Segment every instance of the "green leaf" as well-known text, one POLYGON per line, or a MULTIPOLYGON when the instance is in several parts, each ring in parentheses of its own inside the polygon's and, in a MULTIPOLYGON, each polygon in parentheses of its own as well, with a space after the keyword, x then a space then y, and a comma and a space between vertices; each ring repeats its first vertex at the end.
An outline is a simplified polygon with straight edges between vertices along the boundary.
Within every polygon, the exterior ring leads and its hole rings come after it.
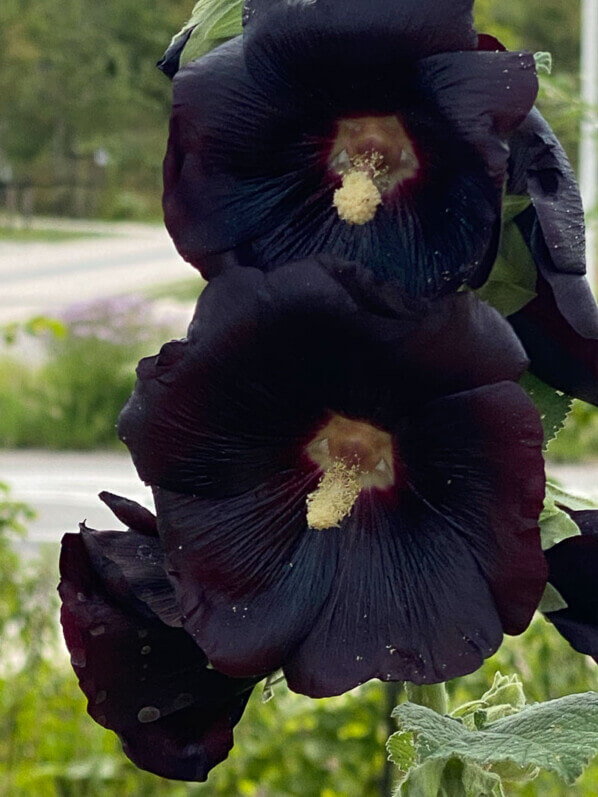
POLYGON ((588 498, 570 494, 557 484, 548 479, 546 485, 546 494, 555 504, 565 506, 574 511, 593 510, 598 509, 598 503, 588 498))
POLYGON ((387 748, 389 755, 389 759, 403 772, 409 771, 415 763, 416 759, 415 748, 413 734, 409 732, 397 732, 390 736, 387 742, 387 748))
POLYGON ((513 775, 529 778, 534 767, 554 772, 571 784, 582 772, 585 766, 598 750, 598 693, 588 692, 529 706, 512 716, 500 719, 479 731, 470 731, 459 721, 410 703, 401 704, 393 712, 401 731, 414 733, 418 758, 422 763, 429 760, 447 760, 456 757, 490 771, 511 771, 513 775), (514 769, 501 767, 505 763, 512 765, 514 769))
POLYGON ((503 201, 503 227, 499 254, 486 283, 476 291, 479 298, 495 307, 505 317, 518 311, 533 299, 536 295, 537 270, 531 254, 519 229, 513 219, 530 204, 529 196, 507 195, 503 201))
POLYGON ((442 776, 446 763, 444 760, 431 760, 417 766, 410 770, 406 778, 401 784, 393 797, 434 797, 439 793, 442 776))
MULTIPOLYGON (((562 508, 563 506, 575 511, 582 510, 598 510, 598 504, 590 499, 572 495, 551 481, 547 481, 544 507, 540 517, 540 524, 543 550, 547 550, 563 540, 581 534, 578 526, 568 513, 562 508)), ((549 608, 544 611, 551 611, 549 608)))
POLYGON ((547 550, 563 540, 581 534, 580 529, 570 516, 563 510, 558 507, 548 494, 545 498, 544 507, 540 516, 539 520, 543 550, 547 550))
POLYGON ((515 218, 517 216, 531 205, 531 199, 527 194, 521 195, 514 195, 506 194, 503 198, 502 211, 502 217, 504 227, 508 223, 512 222, 515 218))
POLYGON ((541 417, 544 433, 544 448, 554 438, 563 427, 572 405, 571 397, 549 386, 531 373, 527 372, 522 376, 519 382, 536 405, 541 417))
POLYGON ((180 67, 200 57, 228 39, 238 35, 242 32, 242 14, 243 0, 199 0, 194 8, 190 19, 178 34, 174 37, 173 42, 193 29, 191 34, 180 56, 180 67))
POLYGON ((503 795, 499 776, 491 772, 485 771, 480 767, 457 757, 453 757, 447 761, 440 759, 428 760, 412 769, 397 791, 395 797, 477 797, 495 795, 503 795))
POLYGON ((537 610, 544 613, 559 611, 567 608, 568 604, 557 589, 551 583, 547 583, 546 587, 537 610))

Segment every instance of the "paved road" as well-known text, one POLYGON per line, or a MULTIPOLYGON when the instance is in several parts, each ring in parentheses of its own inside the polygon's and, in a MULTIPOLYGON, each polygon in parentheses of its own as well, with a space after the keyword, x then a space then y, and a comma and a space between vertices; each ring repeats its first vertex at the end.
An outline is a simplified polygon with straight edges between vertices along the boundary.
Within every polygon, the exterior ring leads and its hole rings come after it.
POLYGON ((180 258, 164 228, 159 225, 82 223, 56 222, 46 226, 102 233, 101 237, 95 237, 48 243, 34 242, 0 241, 0 324, 16 320, 23 320, 39 314, 52 315, 74 302, 133 292, 158 283, 171 282, 191 277, 194 270, 180 258))
POLYGON ((66 531, 77 531, 79 522, 86 520, 90 527, 104 529, 121 529, 121 525, 97 497, 99 491, 106 490, 129 497, 151 508, 151 494, 138 477, 127 453, 106 453, 52 452, 32 450, 18 451, 0 451, 0 480, 10 486, 12 498, 28 503, 37 513, 36 519, 28 524, 30 543, 58 542, 66 531))
MULTIPOLYGON (((21 451, 0 451, 0 480, 11 485, 13 497, 27 502, 38 512, 37 519, 30 524, 30 543, 58 542, 65 531, 76 531, 79 522, 85 519, 91 527, 117 529, 122 527, 97 497, 98 492, 106 490, 132 498, 151 508, 151 493, 139 480, 127 452, 101 453, 61 453, 25 450, 21 451)), ((550 465, 550 473, 562 481, 566 488, 598 499, 598 462, 586 465, 550 465)))

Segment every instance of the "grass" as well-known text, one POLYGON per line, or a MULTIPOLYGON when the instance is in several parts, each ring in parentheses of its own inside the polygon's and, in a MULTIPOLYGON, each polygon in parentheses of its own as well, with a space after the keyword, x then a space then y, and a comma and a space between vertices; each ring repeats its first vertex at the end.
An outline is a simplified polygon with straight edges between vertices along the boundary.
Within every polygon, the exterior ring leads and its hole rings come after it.
POLYGON ((103 233, 87 231, 76 231, 57 229, 17 228, 6 226, 0 226, 0 241, 21 242, 30 242, 53 243, 79 239, 99 237, 105 237, 103 233))
POLYGON ((197 276, 160 285, 150 287, 145 291, 145 295, 150 299, 154 300, 167 298, 182 302, 189 301, 196 301, 206 284, 206 283, 198 274, 197 276))

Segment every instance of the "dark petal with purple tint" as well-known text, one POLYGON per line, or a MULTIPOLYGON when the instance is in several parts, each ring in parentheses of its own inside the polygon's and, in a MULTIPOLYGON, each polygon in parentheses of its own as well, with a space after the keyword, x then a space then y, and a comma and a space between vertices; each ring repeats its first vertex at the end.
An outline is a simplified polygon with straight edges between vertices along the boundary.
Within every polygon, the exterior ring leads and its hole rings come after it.
POLYGON ((284 667, 290 688, 315 697, 339 694, 371 678, 437 683, 473 671, 500 646, 503 630, 517 634, 528 625, 546 583, 546 567, 540 547, 537 519, 542 503, 544 483, 540 424, 532 404, 518 386, 505 383, 437 401, 406 421, 397 443, 407 470, 408 489, 399 492, 395 507, 372 493, 360 497, 350 518, 344 523, 338 541, 338 567, 330 594, 309 636, 284 667))
POLYGON ((598 660, 598 511, 568 511, 580 529, 583 535, 568 538, 545 552, 549 567, 549 580, 556 588, 568 604, 566 609, 545 614, 575 649, 582 653, 591 655, 598 660))
POLYGON ((164 191, 163 202, 166 225, 181 255, 199 269, 207 255, 236 247, 263 231, 264 226, 275 226, 283 222, 291 208, 304 203, 315 193, 322 178, 322 165, 317 163, 317 148, 307 141, 311 120, 303 113, 299 102, 278 97, 270 98, 246 72, 240 37, 230 41, 184 67, 174 81, 173 109, 168 147, 164 165, 164 191))
POLYGON ((167 345, 158 356, 141 361, 135 393, 120 416, 119 433, 130 449, 141 478, 171 491, 212 498, 238 495, 296 465, 304 446, 331 411, 358 418, 366 418, 386 429, 399 414, 435 397, 508 379, 517 381, 527 366, 527 358, 510 327, 497 312, 470 295, 460 294, 435 302, 407 298, 396 286, 377 284, 366 270, 328 257, 291 264, 268 274, 247 268, 234 269, 212 280, 201 296, 187 341, 167 345))
POLYGON ((489 173, 498 187, 502 188, 506 174, 509 150, 505 137, 525 119, 533 105, 539 88, 532 54, 520 52, 481 52, 445 53, 419 61, 416 68, 421 91, 428 94, 454 128, 453 133, 471 144, 483 159, 489 173))
POLYGON ((511 153, 509 167, 508 194, 529 194, 534 205, 528 212, 533 218, 524 222, 528 231, 529 243, 534 259, 543 261, 545 270, 577 274, 585 274, 585 228, 583 206, 574 172, 560 143, 551 129, 538 110, 534 108, 510 140, 511 153), (543 241, 547 249, 539 254, 537 250, 543 241))
POLYGON ((82 525, 80 534, 97 577, 101 580, 109 594, 135 607, 140 615, 151 617, 156 614, 166 625, 181 626, 181 611, 177 602, 173 586, 167 575, 165 567, 165 556, 158 536, 150 538, 135 531, 125 533, 118 531, 97 531, 91 530, 82 525))
POLYGON ((518 216, 516 221, 531 252, 538 269, 537 298, 509 319, 531 358, 531 370, 552 386, 591 403, 598 404, 598 309, 585 276, 585 254, 584 217, 581 199, 573 171, 564 151, 549 126, 538 111, 534 109, 511 140, 511 155, 508 191, 514 194, 529 194, 534 204, 518 216))
POLYGON ((233 680, 206 668, 207 658, 184 631, 166 626, 154 614, 138 612, 138 604, 132 596, 129 603, 121 590, 111 593, 112 576, 106 580, 104 570, 98 575, 81 536, 69 534, 63 538, 60 593, 63 603, 61 619, 73 666, 88 700, 88 712, 100 724, 115 731, 121 739, 124 751, 137 766, 164 777, 185 780, 205 780, 211 768, 225 759, 233 744, 232 730, 242 714, 254 681, 233 680))
POLYGON ((515 314, 508 318, 523 344, 530 359, 530 370, 549 385, 579 399, 598 405, 598 309, 585 276, 552 272, 552 286, 540 270, 538 277, 536 298, 515 314))
POLYGON ((160 527, 172 574, 177 586, 177 596, 185 616, 185 627, 219 670, 234 676, 259 676, 278 668, 293 649, 309 632, 328 593, 336 565, 339 531, 308 532, 306 521, 306 495, 317 485, 317 473, 310 476, 284 474, 265 483, 254 491, 232 498, 213 501, 156 490, 160 527))
POLYGON ((432 404, 412 419, 401 437, 409 484, 425 503, 461 533, 475 555, 493 594, 504 630, 510 634, 518 634, 526 628, 537 606, 546 582, 546 569, 540 546, 538 519, 543 503, 545 486, 544 463, 542 454, 543 432, 539 416, 533 403, 519 386, 508 382, 445 398, 432 404))
POLYGON ((361 84, 370 83, 374 88, 382 75, 395 73, 413 60, 440 52, 475 49, 477 40, 473 27, 472 0, 404 0, 400 3, 375 0, 365 3, 360 0, 323 0, 290 3, 285 0, 246 0, 244 12, 244 32, 245 52, 249 70, 273 88, 283 83, 299 86, 315 94, 332 89, 349 94, 361 84))
POLYGON ((156 518, 151 512, 136 502, 121 496, 105 491, 99 493, 99 497, 108 507, 119 520, 130 529, 134 529, 141 534, 156 537, 158 533, 157 529, 156 518))
POLYGON ((182 52, 195 28, 194 26, 175 37, 170 45, 156 65, 166 76, 172 79, 178 71, 182 52))

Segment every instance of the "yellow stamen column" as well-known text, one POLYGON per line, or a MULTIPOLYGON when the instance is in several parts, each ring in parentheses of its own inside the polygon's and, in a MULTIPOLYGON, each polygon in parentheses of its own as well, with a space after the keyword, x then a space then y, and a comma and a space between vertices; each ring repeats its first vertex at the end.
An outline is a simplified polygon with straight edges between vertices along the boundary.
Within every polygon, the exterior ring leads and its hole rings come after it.
POLYGON ((362 488, 358 476, 358 470, 355 466, 350 467, 341 461, 336 461, 331 469, 324 473, 316 490, 307 496, 307 521, 310 528, 317 530, 323 530, 339 526, 342 520, 350 514, 362 488))

